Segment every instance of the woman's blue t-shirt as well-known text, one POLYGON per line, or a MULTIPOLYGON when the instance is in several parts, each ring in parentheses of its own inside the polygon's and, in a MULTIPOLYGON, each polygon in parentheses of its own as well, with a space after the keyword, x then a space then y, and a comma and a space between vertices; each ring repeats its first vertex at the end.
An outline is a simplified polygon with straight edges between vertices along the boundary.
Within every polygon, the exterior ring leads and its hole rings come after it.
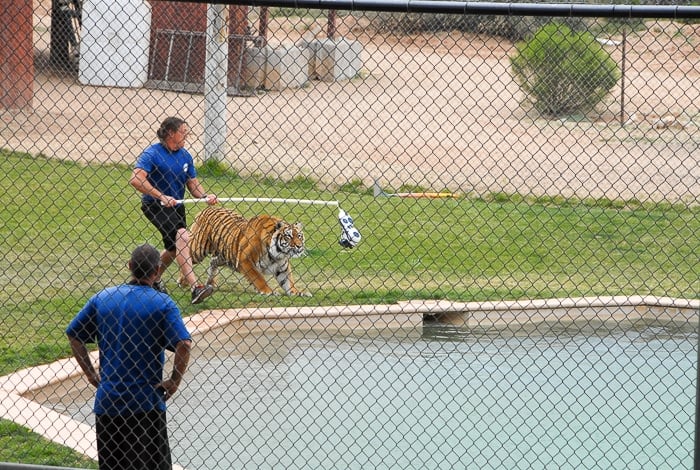
MULTIPOLYGON (((161 143, 155 143, 146 148, 137 160, 135 168, 142 169, 148 173, 148 180, 159 192, 176 199, 183 199, 187 180, 197 177, 192 155, 184 148, 171 152, 161 143)), ((152 202, 156 199, 149 195, 142 195, 143 202, 152 202)))

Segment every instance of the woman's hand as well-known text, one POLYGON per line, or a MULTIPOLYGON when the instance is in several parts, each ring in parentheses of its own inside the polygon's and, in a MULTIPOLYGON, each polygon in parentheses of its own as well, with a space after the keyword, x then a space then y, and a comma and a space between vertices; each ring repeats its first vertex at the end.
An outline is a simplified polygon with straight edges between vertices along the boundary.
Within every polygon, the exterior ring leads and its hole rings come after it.
POLYGON ((164 195, 162 195, 160 199, 162 205, 166 207, 174 207, 178 205, 178 200, 170 196, 164 195))

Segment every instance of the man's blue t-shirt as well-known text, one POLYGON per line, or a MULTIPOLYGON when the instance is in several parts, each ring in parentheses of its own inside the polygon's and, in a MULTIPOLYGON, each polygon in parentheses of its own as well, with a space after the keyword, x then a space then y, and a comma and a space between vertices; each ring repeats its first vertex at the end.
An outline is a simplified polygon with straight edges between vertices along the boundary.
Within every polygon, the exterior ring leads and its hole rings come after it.
POLYGON ((157 291, 149 286, 126 284, 105 289, 93 296, 70 323, 66 331, 68 335, 86 343, 97 342, 100 354, 100 383, 95 397, 94 412, 99 415, 104 414, 113 416, 146 412, 154 409, 165 410, 165 401, 155 388, 163 379, 165 349, 173 350, 179 341, 190 339, 190 335, 184 324, 178 307, 168 295, 157 291))
MULTIPOLYGON (((135 168, 142 169, 148 173, 148 180, 157 190, 166 195, 178 199, 183 199, 187 180, 197 177, 192 155, 184 148, 172 152, 160 143, 155 143, 146 148, 137 160, 135 168)), ((151 195, 143 195, 143 201, 148 203, 156 200, 151 195)))

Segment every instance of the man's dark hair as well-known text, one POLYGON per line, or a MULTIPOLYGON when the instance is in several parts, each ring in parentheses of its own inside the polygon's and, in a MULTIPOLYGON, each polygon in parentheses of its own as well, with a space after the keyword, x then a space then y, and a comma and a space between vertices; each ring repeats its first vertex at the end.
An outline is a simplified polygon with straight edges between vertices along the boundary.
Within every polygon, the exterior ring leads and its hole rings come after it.
POLYGON ((141 280, 146 279, 156 272, 160 265, 160 255, 157 249, 151 245, 147 244, 136 247, 132 253, 129 266, 134 278, 141 280))

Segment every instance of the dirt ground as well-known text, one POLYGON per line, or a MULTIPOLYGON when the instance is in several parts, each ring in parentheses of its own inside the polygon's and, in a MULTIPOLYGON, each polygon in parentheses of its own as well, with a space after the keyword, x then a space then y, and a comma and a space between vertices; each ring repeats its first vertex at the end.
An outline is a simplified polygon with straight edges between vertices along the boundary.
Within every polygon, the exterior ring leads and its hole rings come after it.
MULTIPOLYGON (((474 193, 496 191, 647 200, 667 199, 696 204, 700 199, 700 144, 698 106, 700 95, 700 25, 650 21, 646 32, 629 34, 624 50, 621 46, 610 46, 612 57, 625 66, 624 79, 598 114, 575 119, 547 120, 532 114, 522 102, 523 97, 509 70, 509 58, 515 47, 505 40, 453 32, 398 37, 372 32, 365 17, 339 19, 338 35, 363 43, 361 78, 334 83, 312 81, 302 88, 229 97, 227 110, 229 130, 227 160, 240 172, 287 178, 304 175, 329 184, 360 181, 369 188, 376 179, 383 187, 396 189, 404 184, 474 193)), ((40 1, 35 20, 37 53, 34 110, 1 113, 3 147, 81 161, 105 161, 132 164, 140 150, 155 139, 155 128, 165 115, 184 115, 195 133, 189 148, 200 159, 203 153, 204 96, 159 90, 82 86, 74 74, 58 73, 46 65, 49 18, 41 14, 40 1)), ((325 20, 292 22, 272 19, 270 45, 295 43, 298 39, 324 36, 325 20)))

